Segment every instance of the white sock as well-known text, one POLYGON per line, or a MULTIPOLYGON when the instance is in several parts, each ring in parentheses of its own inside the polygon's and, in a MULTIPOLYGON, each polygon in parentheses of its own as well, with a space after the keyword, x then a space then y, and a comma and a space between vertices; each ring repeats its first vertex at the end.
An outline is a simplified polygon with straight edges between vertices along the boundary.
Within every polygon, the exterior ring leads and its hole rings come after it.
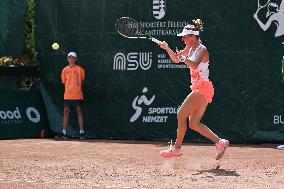
POLYGON ((80 134, 84 134, 84 129, 80 129, 80 134))
POLYGON ((62 131, 63 135, 66 135, 67 133, 66 129, 63 129, 62 131))

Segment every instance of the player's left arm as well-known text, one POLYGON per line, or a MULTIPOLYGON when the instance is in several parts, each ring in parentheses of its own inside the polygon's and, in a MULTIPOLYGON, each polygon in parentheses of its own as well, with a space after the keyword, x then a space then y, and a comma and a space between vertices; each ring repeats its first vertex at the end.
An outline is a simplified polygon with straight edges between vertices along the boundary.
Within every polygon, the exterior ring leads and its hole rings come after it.
POLYGON ((80 76, 81 74, 81 78, 82 84, 85 80, 85 71, 82 67, 81 69, 81 73, 80 76))
POLYGON ((65 84, 66 79, 65 74, 65 69, 63 69, 61 75, 61 80, 62 84, 65 84))

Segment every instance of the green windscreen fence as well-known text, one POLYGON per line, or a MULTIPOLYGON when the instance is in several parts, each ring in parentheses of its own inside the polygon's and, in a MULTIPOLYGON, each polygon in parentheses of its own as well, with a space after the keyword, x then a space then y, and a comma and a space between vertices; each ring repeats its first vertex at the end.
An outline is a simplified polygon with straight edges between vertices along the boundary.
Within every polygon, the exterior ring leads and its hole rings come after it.
MULTIPOLYGON (((31 138, 48 137, 52 135, 49 129, 44 106, 42 101, 41 96, 38 90, 22 91, 17 91, 9 89, 2 89, 4 85, 1 82, 1 91, 0 95, 1 99, 0 114, 0 139, 21 138, 31 138)), ((11 84, 11 82, 5 81, 7 82, 11 84)))
POLYGON ((24 31, 27 9, 27 4, 25 0, 1 0, 0 3, 0 57, 5 56, 9 56, 18 57, 22 56, 24 43, 24 31))
MULTIPOLYGON (((163 140, 175 139, 177 124, 176 114, 179 106, 190 91, 189 69, 183 64, 174 64, 159 46, 148 40, 138 40, 124 38, 117 33, 114 26, 117 19, 126 16, 136 19, 146 32, 159 39, 167 41, 172 49, 185 47, 181 40, 176 36, 186 24, 191 23, 191 19, 201 18, 205 24, 202 35, 203 41, 210 53, 210 77, 215 87, 215 95, 202 120, 210 128, 222 137, 227 138, 233 143, 284 142, 284 85, 281 70, 281 63, 284 52, 284 46, 280 44, 284 39, 284 17, 283 13, 284 1, 266 2, 255 0, 220 0, 214 1, 202 0, 68 0, 37 0, 36 5, 36 39, 41 72, 41 92, 46 108, 51 129, 56 132, 61 132, 63 115, 63 95, 64 89, 60 80, 61 71, 67 65, 66 56, 68 51, 75 51, 78 55, 78 62, 86 71, 86 81, 83 88, 85 99, 83 107, 85 128, 87 135, 92 138, 113 139, 163 140), (61 49, 55 52, 50 48, 53 42, 59 43, 61 49)), ((75 112, 73 109, 68 131, 69 135, 77 136, 79 129, 75 112)), ((209 141, 193 131, 188 131, 184 141, 203 142, 209 141)))

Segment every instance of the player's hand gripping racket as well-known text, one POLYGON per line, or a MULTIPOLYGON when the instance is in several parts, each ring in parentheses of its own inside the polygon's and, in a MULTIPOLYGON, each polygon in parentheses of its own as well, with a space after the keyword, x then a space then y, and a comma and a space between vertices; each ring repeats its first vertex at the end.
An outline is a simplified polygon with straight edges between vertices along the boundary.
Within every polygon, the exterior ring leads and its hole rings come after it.
POLYGON ((116 22, 115 27, 118 33, 124 37, 132 39, 148 39, 160 45, 162 42, 146 34, 144 30, 139 24, 139 22, 131 18, 127 17, 120 17, 116 22))

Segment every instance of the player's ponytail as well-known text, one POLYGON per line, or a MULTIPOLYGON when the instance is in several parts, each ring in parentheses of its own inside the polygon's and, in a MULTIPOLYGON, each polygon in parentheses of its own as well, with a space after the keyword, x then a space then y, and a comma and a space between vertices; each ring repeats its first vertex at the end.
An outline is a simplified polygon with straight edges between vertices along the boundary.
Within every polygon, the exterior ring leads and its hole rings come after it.
POLYGON ((194 26, 194 30, 197 31, 201 32, 202 30, 203 32, 203 27, 204 25, 202 21, 200 20, 202 19, 195 19, 197 20, 192 20, 194 26))

